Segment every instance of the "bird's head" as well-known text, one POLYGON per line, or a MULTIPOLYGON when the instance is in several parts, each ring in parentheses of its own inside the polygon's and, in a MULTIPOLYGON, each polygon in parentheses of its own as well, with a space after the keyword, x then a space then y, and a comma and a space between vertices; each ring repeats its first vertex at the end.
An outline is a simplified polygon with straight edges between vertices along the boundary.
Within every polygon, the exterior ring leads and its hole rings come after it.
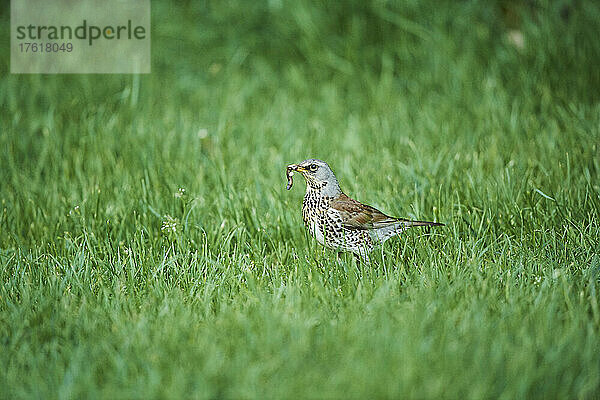
POLYGON ((292 164, 288 166, 288 171, 295 171, 301 173, 305 179, 308 187, 325 191, 332 194, 336 194, 340 191, 338 182, 333 172, 327 163, 321 160, 315 159, 307 159, 298 164, 292 164))

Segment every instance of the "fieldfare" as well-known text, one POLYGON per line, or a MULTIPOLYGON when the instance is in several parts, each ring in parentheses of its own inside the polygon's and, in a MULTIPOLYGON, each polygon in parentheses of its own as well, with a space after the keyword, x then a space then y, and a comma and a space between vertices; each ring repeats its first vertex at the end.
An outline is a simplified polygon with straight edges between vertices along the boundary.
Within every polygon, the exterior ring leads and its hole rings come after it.
POLYGON ((333 172, 326 162, 316 159, 308 159, 298 164, 292 164, 288 166, 286 171, 288 180, 287 189, 291 189, 293 182, 292 177, 295 172, 299 172, 304 176, 307 185, 302 208, 303 219, 306 228, 310 233, 320 244, 340 252, 351 252, 360 258, 366 258, 376 245, 382 244, 388 239, 399 234, 409 228, 417 226, 440 226, 445 225, 437 222, 415 221, 399 218, 391 217, 370 206, 361 203, 349 197, 343 193, 333 172))

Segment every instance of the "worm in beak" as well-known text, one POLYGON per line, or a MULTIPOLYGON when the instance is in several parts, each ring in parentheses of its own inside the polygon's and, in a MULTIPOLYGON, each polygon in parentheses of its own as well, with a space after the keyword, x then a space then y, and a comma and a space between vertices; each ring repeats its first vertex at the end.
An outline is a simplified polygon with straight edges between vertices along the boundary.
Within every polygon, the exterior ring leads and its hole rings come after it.
POLYGON ((299 165, 293 164, 287 166, 286 170, 287 184, 286 189, 289 190, 292 188, 293 182, 293 177, 294 171, 298 171, 298 166, 299 165))

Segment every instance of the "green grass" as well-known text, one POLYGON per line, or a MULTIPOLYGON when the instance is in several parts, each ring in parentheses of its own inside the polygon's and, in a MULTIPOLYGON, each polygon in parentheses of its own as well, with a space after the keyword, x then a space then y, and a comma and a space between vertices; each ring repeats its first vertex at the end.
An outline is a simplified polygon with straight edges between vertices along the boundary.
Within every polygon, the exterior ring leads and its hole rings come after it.
POLYGON ((0 64, 0 398, 600 398, 600 44, 600 8, 593 2, 578 2, 565 12, 561 2, 452 2, 352 3, 345 6, 283 1, 249 5, 244 2, 169 5, 153 1, 153 73, 145 76, 118 75, 26 76, 8 74, 8 15, 0 16, 5 63, 0 64), (299 176, 290 192, 285 191, 285 165, 310 157, 328 160, 349 195, 399 217, 442 220, 447 226, 429 231, 413 229, 376 252, 372 265, 357 266, 351 256, 340 260, 305 235, 300 212, 304 186, 299 176), (515 47, 506 36, 511 28, 524 35, 525 48, 515 47))

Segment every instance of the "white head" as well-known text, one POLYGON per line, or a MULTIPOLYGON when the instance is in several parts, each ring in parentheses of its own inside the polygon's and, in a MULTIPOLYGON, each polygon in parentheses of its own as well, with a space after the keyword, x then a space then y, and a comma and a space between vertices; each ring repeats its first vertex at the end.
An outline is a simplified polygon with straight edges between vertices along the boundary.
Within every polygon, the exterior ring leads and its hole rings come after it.
POLYGON ((323 196, 335 196, 341 194, 338 182, 333 172, 327 163, 318 159, 307 159, 298 164, 293 164, 287 167, 294 171, 300 172, 305 178, 307 185, 307 190, 319 190, 323 196))

